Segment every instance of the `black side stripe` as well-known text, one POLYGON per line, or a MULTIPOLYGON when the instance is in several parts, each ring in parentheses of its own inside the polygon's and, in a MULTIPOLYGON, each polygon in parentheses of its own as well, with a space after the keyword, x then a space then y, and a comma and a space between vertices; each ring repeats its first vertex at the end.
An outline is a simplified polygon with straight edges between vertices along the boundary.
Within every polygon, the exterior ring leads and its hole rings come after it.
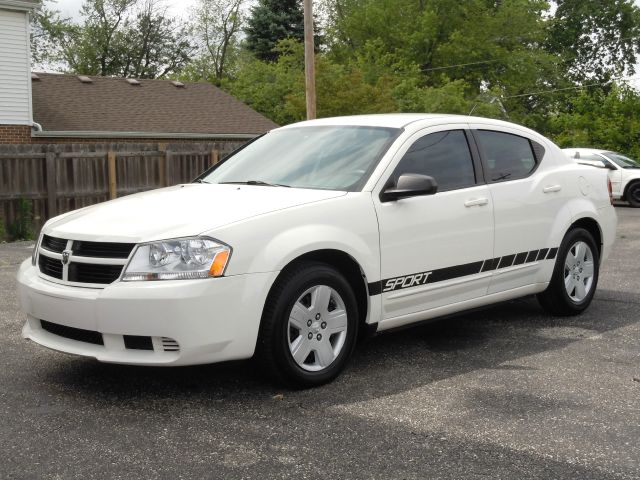
POLYGON ((558 248, 545 249, 530 251, 471 263, 438 269, 426 272, 421 272, 403 276, 390 278, 375 282, 368 283, 369 296, 373 296, 397 290, 435 283, 480 273, 543 260, 552 260, 557 256, 558 248))
POLYGON ((500 261, 500 258, 493 258, 495 259, 490 259, 485 261, 482 270, 482 272, 495 270, 497 268, 500 261))
POLYGON ((537 260, 544 260, 546 257, 548 253, 549 249, 545 248, 546 249, 541 249, 538 255, 537 260))
POLYGON ((513 264, 514 266, 524 264, 526 260, 527 256, 527 252, 522 252, 518 254, 517 254, 515 258, 515 260, 513 264))
POLYGON ((512 266, 513 262, 515 258, 515 255, 508 255, 501 258, 500 263, 498 267, 498 269, 504 268, 512 266))
POLYGON ((530 251, 528 255, 525 263, 530 263, 536 261, 536 260, 539 250, 533 250, 535 251, 530 251))
POLYGON ((480 273, 483 262, 479 261, 480 262, 475 262, 458 266, 448 267, 432 271, 426 283, 433 283, 452 279, 475 274, 480 273))
POLYGON ((378 282, 374 282, 368 283, 368 287, 369 295, 372 296, 378 295, 382 293, 382 281, 376 281, 378 282))

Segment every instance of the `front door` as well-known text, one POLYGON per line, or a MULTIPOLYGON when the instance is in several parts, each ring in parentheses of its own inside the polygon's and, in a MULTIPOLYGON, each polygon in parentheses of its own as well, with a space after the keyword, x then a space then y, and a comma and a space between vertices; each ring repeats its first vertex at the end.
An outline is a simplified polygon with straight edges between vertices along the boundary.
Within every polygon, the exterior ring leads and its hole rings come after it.
POLYGON ((405 143, 385 174, 383 185, 394 184, 402 173, 414 173, 432 176, 438 184, 438 191, 435 195, 413 197, 394 201, 382 202, 377 194, 373 196, 379 222, 381 257, 382 322, 486 295, 492 272, 481 272, 484 260, 493 258, 493 240, 494 236, 493 207, 489 191, 482 178, 478 159, 472 155, 469 132, 459 126, 429 128, 415 135, 405 143))

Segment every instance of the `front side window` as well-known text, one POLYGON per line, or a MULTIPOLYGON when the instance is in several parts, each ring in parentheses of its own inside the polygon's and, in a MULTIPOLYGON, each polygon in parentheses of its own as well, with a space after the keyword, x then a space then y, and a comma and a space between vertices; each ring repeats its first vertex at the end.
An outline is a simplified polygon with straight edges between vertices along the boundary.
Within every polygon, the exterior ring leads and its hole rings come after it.
POLYGON ((501 132, 485 130, 480 130, 475 133, 481 149, 482 149, 487 170, 486 175, 489 181, 494 182, 512 180, 527 177, 536 167, 536 158, 530 141, 526 138, 517 135, 501 132))
POLYGON ((381 158, 402 130, 393 128, 354 126, 323 126, 290 128, 272 131, 239 151, 208 174, 203 176, 198 180, 207 183, 231 183, 268 184, 302 188, 354 191, 360 190, 381 158))
POLYGON ((411 146, 395 169, 392 178, 395 183, 400 175, 407 173, 421 174, 433 177, 438 185, 438 191, 444 191, 473 186, 476 182, 473 162, 464 130, 453 130, 429 134, 419 139, 411 146))

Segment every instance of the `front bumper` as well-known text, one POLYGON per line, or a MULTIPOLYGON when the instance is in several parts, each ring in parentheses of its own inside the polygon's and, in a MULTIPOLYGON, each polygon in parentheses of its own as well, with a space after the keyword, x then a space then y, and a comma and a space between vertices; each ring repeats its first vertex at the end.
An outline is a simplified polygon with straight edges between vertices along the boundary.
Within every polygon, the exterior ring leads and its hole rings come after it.
POLYGON ((116 282, 102 289, 84 288, 56 284, 41 278, 29 259, 22 264, 18 273, 18 288, 21 308, 27 315, 27 321, 23 329, 23 337, 49 348, 68 353, 92 357, 104 362, 143 365, 193 365, 248 358, 254 353, 262 311, 269 289, 279 272, 258 273, 200 280, 141 282, 116 282), (102 334, 102 345, 83 341, 65 333, 74 329, 102 334), (149 339, 153 349, 131 348, 131 342, 125 342, 125 336, 149 339), (62 334, 43 329, 41 320, 52 323, 62 334), (169 342, 170 348, 163 348, 163 342, 169 342))

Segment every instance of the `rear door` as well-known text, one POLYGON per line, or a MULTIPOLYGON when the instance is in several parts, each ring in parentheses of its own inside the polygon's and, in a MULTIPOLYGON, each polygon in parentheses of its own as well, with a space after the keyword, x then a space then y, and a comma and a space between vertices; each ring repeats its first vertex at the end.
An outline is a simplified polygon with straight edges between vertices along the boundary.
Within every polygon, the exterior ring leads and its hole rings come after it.
POLYGON ((554 159, 545 154, 545 147, 526 133, 509 127, 479 125, 472 131, 482 157, 485 176, 494 206, 495 228, 494 260, 483 268, 494 272, 488 292, 490 294, 509 290, 539 282, 546 274, 556 255, 558 247, 554 226, 565 204, 563 178, 558 172, 554 159))
POLYGON ((483 181, 478 157, 473 152, 468 130, 458 125, 434 127, 418 132, 403 145, 374 191, 374 203, 378 217, 380 233, 383 321, 479 297, 485 295, 489 284, 491 272, 481 272, 484 259, 493 259, 493 207, 488 188, 483 181), (434 177, 439 187, 437 194, 384 202, 378 196, 385 185, 394 184, 402 173, 417 173, 434 177))

